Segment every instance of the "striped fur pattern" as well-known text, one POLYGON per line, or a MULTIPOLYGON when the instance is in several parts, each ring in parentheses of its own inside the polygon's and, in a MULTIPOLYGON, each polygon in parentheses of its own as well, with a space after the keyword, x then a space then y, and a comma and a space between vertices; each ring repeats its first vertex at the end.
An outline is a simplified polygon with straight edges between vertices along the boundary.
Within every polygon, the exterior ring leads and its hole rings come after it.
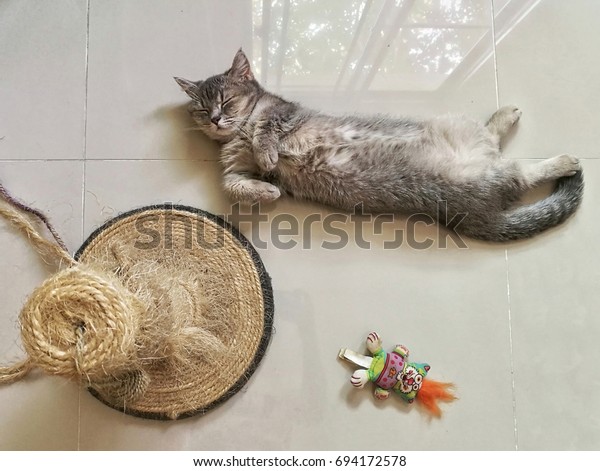
POLYGON ((234 199, 252 202, 275 200, 284 194, 351 211, 359 203, 368 212, 389 212, 407 214, 424 214, 461 233, 476 239, 502 241, 527 238, 563 222, 578 208, 583 194, 583 176, 579 160, 569 155, 562 155, 527 166, 518 161, 501 158, 500 141, 520 118, 522 112, 515 106, 500 107, 485 124, 460 116, 446 116, 422 120, 376 116, 334 116, 314 111, 270 93, 263 89, 254 78, 248 59, 240 49, 227 72, 196 82, 175 78, 192 100, 189 110, 199 129, 212 139, 222 143, 221 158, 224 168, 224 188, 234 199), (545 182, 556 182, 556 188, 549 197, 530 205, 518 206, 518 201, 528 190, 545 182))

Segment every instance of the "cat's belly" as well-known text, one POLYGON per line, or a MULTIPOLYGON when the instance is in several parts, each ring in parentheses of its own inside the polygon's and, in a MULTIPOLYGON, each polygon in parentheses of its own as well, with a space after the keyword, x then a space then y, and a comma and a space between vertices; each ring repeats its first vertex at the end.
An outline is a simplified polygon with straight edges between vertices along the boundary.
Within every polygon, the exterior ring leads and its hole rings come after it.
POLYGON ((436 127, 411 135, 395 136, 384 135, 354 142, 328 146, 321 146, 308 156, 309 170, 322 171, 326 174, 361 175, 363 180, 373 185, 383 185, 390 179, 415 175, 425 178, 439 178, 449 182, 462 183, 478 179, 494 172, 498 164, 499 150, 489 137, 486 130, 467 121, 459 133, 460 126, 454 126, 457 136, 450 133, 452 129, 436 127))
POLYGON ((423 136, 418 140, 409 140, 389 138, 356 143, 349 145, 322 145, 309 150, 305 155, 281 155, 277 170, 279 185, 287 192, 299 198, 311 200, 349 210, 361 203, 367 211, 379 212, 386 211, 425 211, 430 212, 437 211, 437 203, 452 196, 459 187, 476 188, 479 181, 497 178, 499 167, 504 167, 504 162, 496 157, 485 142, 477 145, 456 145, 446 142, 442 137, 433 140, 423 136))
POLYGON ((358 205, 362 205, 364 210, 374 212, 397 211, 409 211, 416 208, 407 196, 420 190, 420 186, 417 180, 421 180, 421 176, 408 172, 402 172, 385 165, 368 168, 356 165, 355 155, 345 153, 338 153, 324 161, 306 165, 300 165, 281 159, 278 165, 277 176, 277 185, 288 193, 297 198, 311 200, 331 206, 351 211, 358 205))

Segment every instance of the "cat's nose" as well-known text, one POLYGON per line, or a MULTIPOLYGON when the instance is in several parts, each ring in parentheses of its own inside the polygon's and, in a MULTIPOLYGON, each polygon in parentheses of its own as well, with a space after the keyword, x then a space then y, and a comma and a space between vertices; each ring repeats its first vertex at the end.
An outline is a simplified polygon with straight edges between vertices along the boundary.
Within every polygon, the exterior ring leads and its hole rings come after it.
POLYGON ((211 122, 216 125, 220 122, 221 116, 215 116, 211 117, 211 122))

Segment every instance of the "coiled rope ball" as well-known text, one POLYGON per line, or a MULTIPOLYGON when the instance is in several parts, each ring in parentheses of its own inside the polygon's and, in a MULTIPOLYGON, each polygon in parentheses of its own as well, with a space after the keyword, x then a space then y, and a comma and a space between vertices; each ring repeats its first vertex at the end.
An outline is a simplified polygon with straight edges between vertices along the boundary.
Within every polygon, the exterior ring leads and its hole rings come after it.
POLYGON ((19 315, 22 343, 29 358, 11 366, 0 367, 0 383, 9 383, 22 379, 33 367, 39 367, 48 373, 73 379, 102 391, 121 402, 131 401, 143 394, 149 382, 148 375, 141 369, 136 350, 136 339, 140 330, 139 321, 146 306, 111 273, 98 271, 73 259, 60 238, 42 213, 26 206, 11 197, 0 184, 0 194, 12 205, 34 215, 45 223, 57 242, 51 242, 42 237, 29 220, 11 208, 1 207, 0 214, 26 235, 41 257, 57 260, 68 267, 55 274, 32 292, 19 315))
POLYGON ((21 330, 23 346, 33 362, 48 373, 73 378, 85 378, 91 383, 104 379, 108 376, 116 377, 138 367, 135 342, 139 327, 138 321, 144 308, 137 298, 116 279, 105 273, 101 274, 84 266, 75 266, 57 273, 33 291, 22 310, 20 316, 21 330))

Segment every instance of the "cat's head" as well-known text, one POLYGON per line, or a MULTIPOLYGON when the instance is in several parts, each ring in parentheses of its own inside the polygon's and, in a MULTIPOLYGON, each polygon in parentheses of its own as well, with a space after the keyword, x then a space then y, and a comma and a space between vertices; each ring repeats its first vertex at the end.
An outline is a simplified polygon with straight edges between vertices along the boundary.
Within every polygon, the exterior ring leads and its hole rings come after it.
POLYGON ((198 125, 200 130, 212 139, 222 142, 226 142, 233 138, 240 125, 251 113, 261 92, 261 88, 254 78, 249 61, 241 49, 235 55, 231 68, 222 74, 216 75, 204 80, 194 82, 181 78, 175 77, 176 81, 192 100, 188 108, 191 115, 198 125))

